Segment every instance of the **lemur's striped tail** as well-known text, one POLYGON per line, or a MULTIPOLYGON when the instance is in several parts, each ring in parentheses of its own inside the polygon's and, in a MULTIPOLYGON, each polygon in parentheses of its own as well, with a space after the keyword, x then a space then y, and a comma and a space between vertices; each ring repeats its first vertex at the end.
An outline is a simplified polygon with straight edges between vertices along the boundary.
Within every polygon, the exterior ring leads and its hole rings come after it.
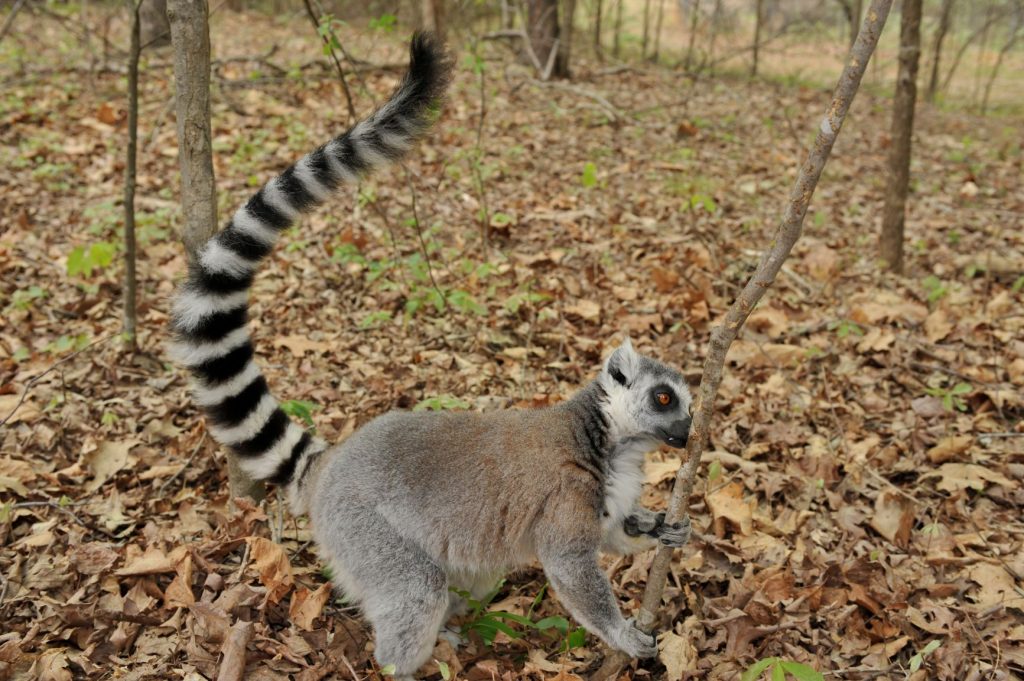
POLYGON ((201 250, 174 302, 171 324, 176 338, 171 347, 174 358, 192 373, 194 398, 207 414, 211 435, 237 454, 243 470, 253 478, 288 486, 292 502, 299 502, 298 487, 305 471, 327 445, 290 421, 270 392, 255 358, 247 322, 248 294, 257 266, 269 253, 280 233, 300 215, 325 201, 335 188, 400 157, 428 130, 450 77, 450 62, 442 46, 427 34, 416 34, 411 42, 409 71, 387 102, 369 117, 306 156, 263 186, 201 250))

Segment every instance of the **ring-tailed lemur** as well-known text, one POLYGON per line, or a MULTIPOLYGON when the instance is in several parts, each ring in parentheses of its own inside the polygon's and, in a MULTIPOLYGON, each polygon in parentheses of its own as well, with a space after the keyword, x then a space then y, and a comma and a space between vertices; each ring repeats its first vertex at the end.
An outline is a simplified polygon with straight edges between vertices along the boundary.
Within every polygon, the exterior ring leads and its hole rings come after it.
POLYGON ((173 355, 192 373, 194 397, 206 413, 212 435, 235 452, 248 475, 285 486, 295 512, 310 511, 315 538, 345 594, 360 602, 375 631, 377 660, 394 667, 396 676, 409 677, 428 659, 446 615, 461 605, 448 588, 457 585, 479 596, 510 568, 539 559, 559 598, 575 618, 609 644, 637 657, 656 653, 655 639, 624 619, 597 560, 598 551, 631 552, 662 544, 679 547, 689 536, 689 522, 668 526, 663 517, 639 506, 643 455, 663 442, 681 448, 688 437, 690 394, 680 373, 634 352, 628 340, 608 358, 598 378, 568 401, 545 409, 483 413, 414 413, 395 411, 376 418, 333 449, 289 420, 271 394, 255 359, 247 322, 248 293, 256 268, 283 230, 300 214, 323 202, 337 186, 401 156, 426 131, 449 80, 450 63, 441 46, 423 33, 412 38, 410 69, 390 99, 370 117, 312 153, 263 186, 203 248, 176 298, 173 311, 173 355))

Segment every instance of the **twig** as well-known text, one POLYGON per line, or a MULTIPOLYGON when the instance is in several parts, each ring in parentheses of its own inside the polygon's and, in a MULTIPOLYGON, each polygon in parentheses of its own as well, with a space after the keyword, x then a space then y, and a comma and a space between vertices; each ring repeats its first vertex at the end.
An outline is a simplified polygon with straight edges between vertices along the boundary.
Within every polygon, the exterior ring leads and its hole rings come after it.
POLYGON ((606 114, 613 123, 619 120, 620 111, 610 102, 604 97, 597 93, 585 89, 576 85, 559 81, 532 80, 532 84, 539 87, 544 87, 562 90, 586 98, 590 99, 597 103, 598 107, 606 114))
MULTIPOLYGON (((691 409, 694 415, 687 447, 687 459, 677 473, 666 517, 667 523, 683 520, 703 451, 708 443, 715 396, 718 391, 728 350, 746 319, 777 276, 800 234, 809 203, 878 40, 893 0, 874 0, 837 84, 829 107, 821 123, 814 143, 790 193, 783 217, 769 248, 762 257, 754 273, 728 311, 722 323, 713 329, 698 394, 691 409)), ((660 547, 650 568, 641 607, 636 617, 637 626, 649 632, 655 625, 672 557, 671 548, 660 547)), ((615 679, 628 660, 623 653, 618 651, 608 656, 594 679, 615 679)))
POLYGON ((26 385, 18 401, 14 407, 0 423, 0 426, 5 425, 21 407, 32 387, 40 380, 58 367, 97 345, 104 343, 115 337, 118 334, 112 334, 92 342, 80 349, 62 358, 40 373, 32 377, 26 385))
POLYGON ((166 488, 183 473, 189 466, 204 443, 206 438, 206 431, 204 428, 201 432, 200 438, 187 459, 180 469, 163 483, 158 490, 158 495, 162 495, 166 488))
POLYGON ((0 31, 0 42, 6 36, 13 24, 15 18, 24 4, 26 0, 16 0, 0 31))
MULTIPOLYGON (((303 0, 308 15, 315 29, 321 37, 324 44, 328 49, 329 54, 333 61, 340 81, 343 89, 351 121, 357 120, 357 115, 351 95, 341 63, 334 50, 334 46, 328 36, 320 31, 320 22, 315 13, 309 0, 303 0)), ((328 32, 334 37, 333 29, 328 28, 328 32)))
POLYGON ((422 233, 422 229, 418 214, 417 201, 417 196, 411 172, 405 167, 408 184, 410 191, 414 225, 423 257, 426 263, 428 273, 431 283, 441 300, 444 301, 445 297, 440 288, 435 278, 432 263, 430 259, 422 233))

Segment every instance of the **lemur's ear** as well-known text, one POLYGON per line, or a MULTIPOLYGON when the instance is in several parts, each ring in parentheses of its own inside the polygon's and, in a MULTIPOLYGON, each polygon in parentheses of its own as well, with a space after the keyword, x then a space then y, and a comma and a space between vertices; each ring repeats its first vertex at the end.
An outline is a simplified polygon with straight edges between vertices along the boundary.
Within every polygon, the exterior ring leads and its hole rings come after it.
POLYGON ((605 364, 604 371, 614 380, 621 385, 629 387, 636 374, 637 355, 628 336, 625 341, 610 355, 605 364))

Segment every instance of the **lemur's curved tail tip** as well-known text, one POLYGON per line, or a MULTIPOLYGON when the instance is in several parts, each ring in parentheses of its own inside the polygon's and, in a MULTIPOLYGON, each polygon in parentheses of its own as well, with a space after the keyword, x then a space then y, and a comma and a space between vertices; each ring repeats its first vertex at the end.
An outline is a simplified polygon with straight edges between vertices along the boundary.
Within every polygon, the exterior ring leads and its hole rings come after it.
POLYGON ((324 203, 338 187, 400 158, 429 130, 451 78, 452 62, 441 42, 430 33, 416 33, 411 40, 409 69, 388 100, 372 114, 332 140, 308 154, 267 183, 236 212, 228 223, 204 245, 174 299, 171 323, 174 339, 170 348, 173 358, 192 373, 194 398, 206 413, 212 437, 237 453, 243 471, 252 478, 287 485, 294 502, 303 474, 327 444, 291 422, 271 393, 255 358, 247 323, 248 293, 259 264, 266 258, 281 233, 301 215, 324 203))

